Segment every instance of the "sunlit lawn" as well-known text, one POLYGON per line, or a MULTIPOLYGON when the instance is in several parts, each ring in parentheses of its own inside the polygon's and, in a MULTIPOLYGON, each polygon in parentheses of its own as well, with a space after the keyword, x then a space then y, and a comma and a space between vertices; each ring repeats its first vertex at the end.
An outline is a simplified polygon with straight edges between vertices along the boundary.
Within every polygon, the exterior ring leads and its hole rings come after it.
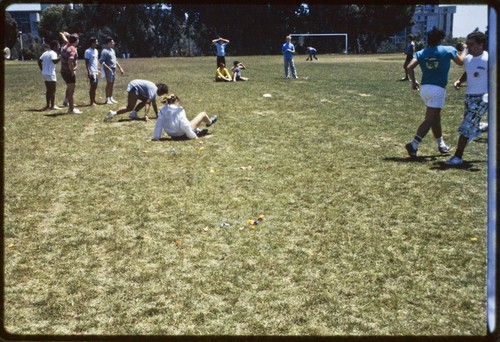
MULTIPOLYGON (((284 80, 281 56, 236 57, 249 68, 242 73, 251 80, 234 84, 213 82, 215 57, 119 60, 126 72, 115 83, 115 97, 121 104, 89 107, 83 60, 79 69, 76 99, 83 116, 38 111, 45 105, 44 85, 35 62, 6 62, 4 129, 4 233, 5 327, 11 334, 184 335, 481 335, 485 333, 485 311, 487 134, 467 147, 464 157, 468 162, 463 168, 447 168, 430 134, 421 145, 417 162, 409 159, 403 146, 412 139, 425 111, 421 99, 402 78, 401 55, 319 55, 319 61, 305 62, 306 56, 296 56, 299 80, 284 80), (219 115, 219 122, 209 129, 210 135, 195 141, 151 140, 155 121, 133 121, 124 115, 104 124, 103 115, 125 103, 127 82, 136 78, 166 83, 180 98, 189 118, 201 111, 219 115), (260 215, 265 218, 256 225, 248 225, 260 215)), ((445 142, 454 147, 463 109, 463 92, 449 88, 443 120, 445 142)), ((59 74, 57 102, 61 106, 65 86, 59 74)), ((453 65, 449 79, 455 80, 463 70, 453 65)), ((100 82, 98 94, 104 101, 104 82, 100 82)))

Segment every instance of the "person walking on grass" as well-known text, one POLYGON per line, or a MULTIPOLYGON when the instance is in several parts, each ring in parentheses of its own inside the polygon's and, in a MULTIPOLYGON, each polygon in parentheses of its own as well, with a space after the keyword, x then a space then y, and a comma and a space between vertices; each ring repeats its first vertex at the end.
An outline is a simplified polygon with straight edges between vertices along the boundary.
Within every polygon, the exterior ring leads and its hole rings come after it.
POLYGON ((200 130, 199 127, 203 122, 208 127, 212 126, 218 119, 217 115, 210 117, 204 112, 199 113, 195 118, 190 121, 187 118, 185 111, 182 106, 179 105, 180 99, 174 94, 168 94, 162 101, 165 105, 160 111, 158 119, 155 124, 153 140, 160 140, 163 131, 172 137, 178 139, 186 138, 191 139, 195 139, 208 133, 207 129, 200 130))
POLYGON ((70 35, 65 32, 61 32, 60 35, 64 43, 61 49, 61 75, 67 86, 66 93, 65 102, 68 106, 68 113, 73 114, 82 114, 82 112, 75 108, 74 99, 74 94, 76 86, 76 73, 78 57, 77 47, 79 42, 79 37, 76 33, 70 35))
POLYGON ((97 51, 98 42, 97 38, 93 37, 89 39, 90 47, 86 50, 84 55, 87 72, 88 77, 90 86, 89 92, 90 102, 90 106, 94 106, 97 105, 96 98, 96 92, 98 84, 99 76, 98 49, 97 51))
POLYGON ((296 71, 293 57, 295 52, 295 48, 293 43, 291 43, 291 36, 287 36, 286 38, 286 42, 282 45, 282 51, 284 59, 285 78, 288 79, 290 78, 289 73, 289 68, 291 72, 293 77, 293 78, 297 79, 298 77, 296 73, 296 71))
POLYGON ((403 68, 405 72, 405 77, 402 78, 401 81, 408 81, 409 79, 408 75, 407 68, 409 64, 412 60, 415 53, 415 44, 412 33, 407 36, 407 40, 408 42, 406 48, 403 54, 406 55, 405 61, 403 65, 403 68))
POLYGON ((119 103, 113 99, 113 94, 114 84, 116 76, 116 68, 118 67, 122 75, 124 74, 124 70, 118 62, 116 56, 114 48, 115 44, 114 39, 108 36, 105 40, 106 46, 101 53, 101 57, 100 62, 102 65, 105 74, 106 80, 106 100, 105 104, 114 104, 119 103))
POLYGON ((425 118, 418 128, 414 140, 404 146, 410 157, 415 158, 420 144, 430 129, 436 140, 439 152, 443 154, 450 152, 450 149, 445 143, 442 136, 441 117, 441 110, 444 106, 446 95, 446 87, 448 80, 448 75, 452 59, 458 65, 463 65, 465 54, 465 50, 460 53, 454 47, 440 45, 446 34, 441 30, 435 28, 428 33, 428 47, 417 52, 407 68, 412 88, 420 91, 420 95, 425 104, 426 108, 425 118), (422 75, 421 86, 415 77, 415 69, 419 64, 422 71, 422 75))
POLYGON ((216 47, 217 51, 216 53, 217 57, 216 63, 216 67, 219 67, 220 63, 226 64, 225 55, 226 55, 225 50, 226 46, 228 45, 230 41, 221 37, 218 38, 213 40, 212 39, 212 44, 216 47))
POLYGON ((454 166, 463 164, 463 154, 468 142, 472 141, 480 133, 480 121, 483 116, 488 110, 488 104, 485 100, 488 90, 488 52, 484 50, 487 38, 485 34, 478 31, 469 34, 466 40, 467 54, 465 58, 464 65, 465 73, 453 84, 458 91, 463 82, 467 83, 465 98, 465 107, 463 120, 458 130, 459 136, 456 150, 454 154, 445 164, 454 166))
POLYGON ((56 64, 61 60, 58 56, 56 51, 60 48, 59 42, 55 40, 50 43, 49 49, 43 53, 40 57, 38 61, 38 65, 42 73, 46 88, 46 106, 44 110, 50 109, 53 110, 57 110, 61 109, 55 103, 56 86, 57 82, 56 71, 56 64))
POLYGON ((157 117, 158 117, 158 109, 155 97, 167 94, 168 92, 168 85, 161 83, 155 84, 150 81, 137 79, 130 82, 127 87, 128 97, 128 102, 126 107, 123 107, 115 111, 110 110, 104 118, 104 122, 107 122, 117 115, 118 115, 130 112, 129 118, 134 119, 138 119, 138 111, 145 107, 145 115, 144 119, 147 121, 149 119, 148 115, 151 105, 157 117), (142 101, 138 104, 136 103, 142 101))

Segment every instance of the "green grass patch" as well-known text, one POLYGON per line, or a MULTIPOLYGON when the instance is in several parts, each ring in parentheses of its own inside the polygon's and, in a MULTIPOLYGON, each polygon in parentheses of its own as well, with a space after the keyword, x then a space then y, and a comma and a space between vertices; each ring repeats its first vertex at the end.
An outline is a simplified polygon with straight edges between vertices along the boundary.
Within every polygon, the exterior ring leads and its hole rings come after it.
MULTIPOLYGON (((126 74, 117 78, 114 96, 121 104, 89 107, 84 62, 80 61, 75 99, 83 115, 60 115, 38 111, 45 106, 44 85, 35 62, 5 62, 4 234, 5 328, 12 334, 292 335, 481 335, 485 333, 486 215, 487 135, 467 147, 464 157, 469 163, 464 168, 446 168, 431 134, 421 143, 418 161, 410 161, 403 146, 412 139, 424 114, 424 104, 408 82, 400 82, 403 59, 395 55, 344 56, 330 55, 308 63, 303 55, 295 57, 299 80, 285 80, 281 56, 238 57, 248 68, 242 75, 250 78, 249 82, 214 83, 215 57, 138 59, 119 60, 126 74), (220 116, 207 137, 192 141, 151 141, 155 121, 131 121, 124 115, 104 124, 104 114, 125 103, 127 82, 137 78, 166 83, 179 96, 189 118, 201 111, 220 116), (257 225, 248 225, 246 220, 266 217, 257 225)), ((450 87, 442 118, 445 142, 454 147, 458 138, 456 131, 463 115, 463 94, 450 87)), ((57 104, 61 106, 66 86, 58 74, 57 104)), ((463 69, 452 65, 450 80, 458 78, 463 69)), ((104 82, 98 87, 98 96, 103 102, 104 82)))

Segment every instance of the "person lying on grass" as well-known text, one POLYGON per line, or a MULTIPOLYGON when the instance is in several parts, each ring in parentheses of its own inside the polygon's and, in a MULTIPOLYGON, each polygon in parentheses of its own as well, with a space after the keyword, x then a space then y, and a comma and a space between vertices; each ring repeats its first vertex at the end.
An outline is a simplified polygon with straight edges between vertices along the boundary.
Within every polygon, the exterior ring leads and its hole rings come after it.
POLYGON ((199 127, 203 121, 207 128, 211 126, 217 121, 218 117, 217 115, 210 117, 204 112, 199 113, 195 118, 190 121, 187 118, 185 111, 182 106, 179 105, 179 98, 174 94, 169 94, 160 101, 166 105, 160 109, 159 115, 155 125, 153 141, 160 140, 163 130, 172 137, 178 139, 186 138, 191 139, 195 139, 208 133, 207 129, 200 130, 199 127))

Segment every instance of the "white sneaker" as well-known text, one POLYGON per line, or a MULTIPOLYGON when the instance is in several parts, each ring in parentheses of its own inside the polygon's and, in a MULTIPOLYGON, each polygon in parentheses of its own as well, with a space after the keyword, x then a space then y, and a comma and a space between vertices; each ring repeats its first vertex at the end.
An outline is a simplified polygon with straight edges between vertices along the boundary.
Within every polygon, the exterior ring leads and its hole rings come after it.
POLYGON ((445 161, 445 164, 448 165, 454 165, 452 166, 462 165, 464 160, 456 156, 454 156, 449 159, 450 160, 445 161))
POLYGON ((110 101, 115 104, 119 103, 117 102, 119 101, 117 101, 112 98, 110 98, 110 101))
POLYGON ((483 132, 487 132, 488 130, 488 123, 480 123, 479 128, 480 131, 483 132))
POLYGON ((132 111, 129 115, 130 120, 131 119, 135 119, 133 120, 139 119, 139 117, 136 111, 132 111))
POLYGON ((81 114, 84 113, 79 110, 75 108, 72 110, 68 110, 68 113, 71 114, 81 114))
POLYGON ((115 104, 110 100, 112 99, 107 99, 105 103, 106 104, 110 105, 113 104, 115 104))
POLYGON ((106 115, 104 118, 104 122, 106 122, 110 120, 115 116, 116 116, 116 112, 110 110, 106 115))
POLYGON ((54 110, 60 110, 63 108, 61 108, 56 105, 55 105, 49 109, 54 110))

